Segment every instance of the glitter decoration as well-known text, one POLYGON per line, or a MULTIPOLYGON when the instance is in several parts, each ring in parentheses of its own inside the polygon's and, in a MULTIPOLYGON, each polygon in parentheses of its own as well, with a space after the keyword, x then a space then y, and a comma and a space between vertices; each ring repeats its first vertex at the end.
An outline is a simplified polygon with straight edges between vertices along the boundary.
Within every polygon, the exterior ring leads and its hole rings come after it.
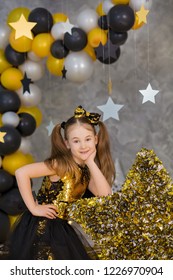
POLYGON ((134 260, 164 260, 173 259, 173 238, 172 234, 173 230, 173 182, 162 163, 153 151, 144 148, 138 153, 135 161, 127 175, 121 191, 105 197, 99 197, 80 199, 68 206, 68 217, 79 223, 87 234, 89 234, 94 242, 95 249, 100 259, 107 260, 119 259, 134 260))

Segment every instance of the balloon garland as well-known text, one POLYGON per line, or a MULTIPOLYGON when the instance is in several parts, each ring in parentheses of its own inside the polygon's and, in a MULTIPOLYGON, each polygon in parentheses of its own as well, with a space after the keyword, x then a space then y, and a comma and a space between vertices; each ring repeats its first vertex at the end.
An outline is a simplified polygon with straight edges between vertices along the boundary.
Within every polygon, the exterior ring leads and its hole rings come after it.
MULTIPOLYGON (((94 70, 94 63, 98 61, 103 64, 109 65, 115 63, 119 58, 121 54, 121 47, 127 40, 129 30, 135 30, 141 28, 146 22, 146 17, 152 4, 152 0, 107 0, 101 2, 95 10, 89 8, 84 10, 79 13, 76 19, 76 25, 71 24, 67 15, 60 13, 51 14, 47 9, 40 7, 34 9, 30 11, 27 7, 17 7, 8 14, 6 25, 0 25, 0 215, 2 216, 6 214, 9 218, 21 213, 24 208, 18 189, 16 188, 15 171, 20 167, 35 160, 30 153, 31 147, 29 137, 42 122, 42 114, 38 106, 42 97, 42 93, 40 88, 34 83, 43 77, 45 72, 45 66, 52 75, 77 83, 82 83, 89 79, 92 75, 94 70)), ((0 242, 4 241, 4 232, 2 238, 0 235, 0 242)), ((109 87, 111 90, 111 82, 109 79, 109 87)), ((8 230, 8 220, 5 226, 8 230)))

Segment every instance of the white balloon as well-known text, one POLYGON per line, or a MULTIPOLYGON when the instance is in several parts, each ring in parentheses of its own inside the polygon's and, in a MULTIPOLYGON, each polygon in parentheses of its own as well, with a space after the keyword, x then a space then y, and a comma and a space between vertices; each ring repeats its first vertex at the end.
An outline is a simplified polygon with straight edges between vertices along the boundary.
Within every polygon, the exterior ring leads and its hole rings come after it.
POLYGON ((37 56, 33 51, 31 51, 27 53, 28 58, 33 61, 37 62, 41 61, 42 58, 37 56))
POLYGON ((20 119, 18 115, 19 114, 14 113, 16 112, 9 111, 7 113, 6 111, 3 115, 2 113, 2 123, 5 125, 10 125, 16 127, 17 127, 20 121, 20 119))
POLYGON ((86 52, 82 51, 78 52, 71 52, 65 59, 64 66, 65 64, 65 69, 67 70, 66 77, 68 79, 71 81, 80 83, 85 81, 90 78, 93 73, 94 68, 93 64, 94 64, 92 59, 91 58, 86 52))
POLYGON ((99 17, 95 10, 89 8, 84 10, 77 16, 77 25, 87 33, 92 29, 98 26, 98 19, 99 17))
POLYGON ((30 140, 26 137, 21 137, 21 142, 20 146, 18 150, 19 151, 24 152, 22 153, 26 154, 30 153, 32 146, 30 140))
POLYGON ((152 0, 130 0, 129 5, 133 10, 138 11, 139 11, 142 5, 146 8, 144 9, 150 9, 152 5, 152 0))
POLYGON ((0 49, 6 49, 4 48, 8 45, 9 39, 10 29, 7 25, 1 24, 0 25, 0 49))
POLYGON ((55 23, 52 27, 51 30, 51 34, 53 38, 57 40, 57 39, 61 39, 61 41, 64 37, 64 33, 66 32, 66 29, 63 23, 61 22, 57 22, 59 23, 55 23))
POLYGON ((23 106, 30 107, 35 106, 39 104, 42 98, 42 95, 41 90, 38 86, 34 84, 30 84, 29 86, 30 92, 26 91, 27 92, 23 93, 23 87, 22 87, 18 90, 16 91, 20 99, 23 106))
POLYGON ((0 157, 0 169, 2 165, 2 157, 0 157))
POLYGON ((19 66, 19 68, 23 73, 24 74, 26 72, 28 79, 29 77, 32 81, 36 81, 42 78, 44 74, 45 71, 44 66, 41 62, 37 62, 29 60, 26 60, 23 64, 19 66))
POLYGON ((105 14, 108 14, 109 10, 115 5, 110 1, 112 0, 107 0, 105 1, 104 1, 102 6, 103 8, 103 12, 104 10, 105 14))

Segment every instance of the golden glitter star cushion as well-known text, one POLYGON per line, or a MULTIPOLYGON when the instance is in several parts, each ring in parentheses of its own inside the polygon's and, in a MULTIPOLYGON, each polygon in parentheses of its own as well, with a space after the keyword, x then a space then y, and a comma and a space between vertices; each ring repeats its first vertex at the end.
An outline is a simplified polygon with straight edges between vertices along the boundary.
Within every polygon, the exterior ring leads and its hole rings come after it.
POLYGON ((139 259, 144 260, 148 259, 161 260, 173 259, 173 182, 162 163, 156 155, 153 150, 148 150, 144 148, 137 154, 135 161, 127 175, 121 191, 105 197, 99 197, 80 199, 76 202, 71 204, 68 209, 69 218, 74 220, 81 225, 85 232, 91 236, 95 245, 94 245, 100 259, 110 260, 117 259, 139 259))

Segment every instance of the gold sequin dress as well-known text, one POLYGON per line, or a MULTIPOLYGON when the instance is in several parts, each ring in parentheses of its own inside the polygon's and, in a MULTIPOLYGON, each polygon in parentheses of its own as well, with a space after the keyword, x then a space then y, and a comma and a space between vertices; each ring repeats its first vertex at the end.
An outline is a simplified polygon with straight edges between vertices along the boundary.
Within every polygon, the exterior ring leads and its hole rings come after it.
POLYGON ((58 217, 55 219, 49 219, 42 217, 33 216, 28 210, 24 212, 15 226, 10 239, 10 250, 9 259, 23 260, 32 259, 38 259, 42 260, 51 259, 71 260, 90 259, 89 253, 93 258, 97 258, 97 256, 84 236, 78 229, 71 226, 68 220, 67 211, 70 204, 73 203, 82 197, 86 191, 90 178, 87 166, 78 166, 81 175, 81 179, 79 183, 74 183, 74 179, 69 177, 68 175, 56 182, 51 182, 49 177, 44 177, 42 185, 37 195, 37 200, 39 204, 56 204, 58 217))

